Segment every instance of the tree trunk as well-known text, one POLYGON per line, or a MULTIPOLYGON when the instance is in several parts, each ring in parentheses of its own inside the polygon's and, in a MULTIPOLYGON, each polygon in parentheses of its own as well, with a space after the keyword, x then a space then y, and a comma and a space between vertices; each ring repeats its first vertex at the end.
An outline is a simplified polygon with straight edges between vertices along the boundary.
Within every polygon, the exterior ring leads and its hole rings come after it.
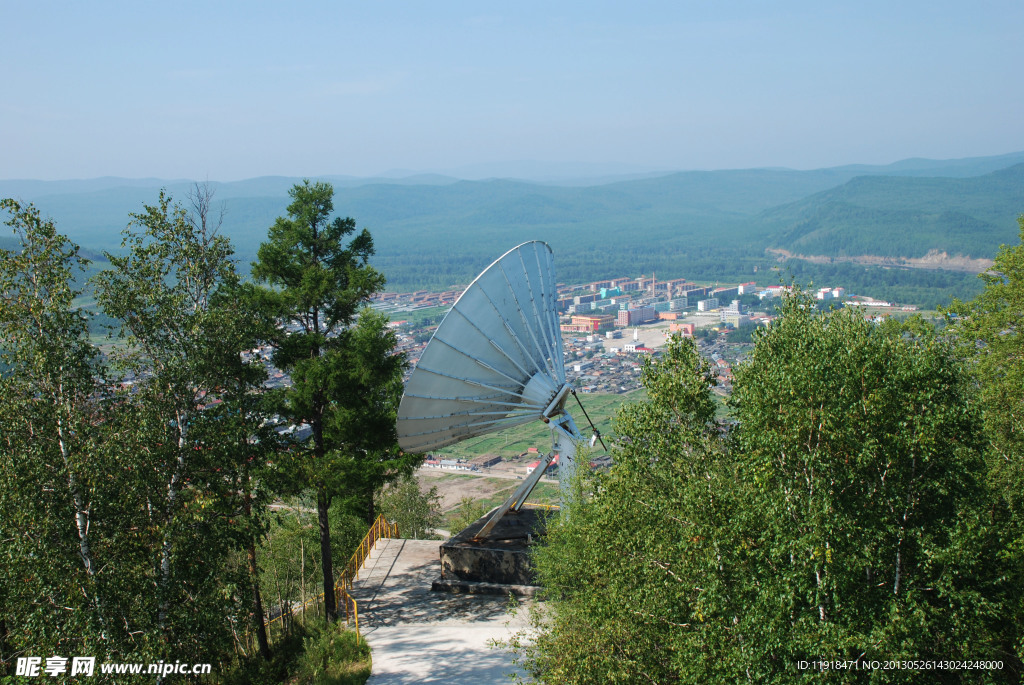
POLYGON ((8 630, 6 622, 4 618, 0 617, 0 662, 4 662, 8 661, 8 656, 10 653, 7 643, 8 630))
MULTIPOLYGON (((265 660, 269 661, 271 657, 264 616, 256 555, 256 541, 253 537, 249 542, 247 553, 254 600, 254 615, 260 654, 265 660)), ((246 486, 243 499, 245 513, 250 525, 252 521, 252 496, 246 486)), ((247 469, 243 475, 243 481, 248 486, 249 475, 247 469)))
POLYGON ((254 600, 254 615, 260 654, 264 659, 269 661, 271 657, 265 622, 256 558, 255 542, 250 542, 247 552, 248 553, 249 569, 252 580, 252 588, 254 600))
POLYGON ((172 541, 170 533, 171 525, 175 515, 180 485, 185 471, 186 435, 188 420, 187 413, 179 409, 175 409, 175 420, 178 432, 176 463, 168 488, 166 516, 164 521, 163 542, 161 547, 160 568, 160 576, 158 580, 158 594, 159 598, 158 617, 158 629, 164 634, 165 640, 169 638, 166 632, 167 628, 167 615, 169 608, 169 601, 171 570, 171 555, 172 541))
POLYGON ((337 618, 337 609, 334 591, 333 566, 331 556, 331 548, 329 518, 329 500, 324 485, 320 484, 317 489, 317 503, 319 528, 321 548, 321 560, 323 576, 324 602, 327 623, 334 622, 337 618))
POLYGON ((86 574, 90 579, 93 575, 93 567, 88 536, 89 526, 90 507, 86 506, 82 497, 75 478, 68 447, 64 437, 63 422, 58 418, 57 429, 58 444, 67 473, 69 488, 75 507, 75 525, 79 538, 79 554, 82 560, 86 574))
MULTIPOLYGON (((67 472, 68 483, 75 509, 75 523, 79 538, 79 552, 88 580, 92 581, 94 572, 89 540, 90 512, 91 507, 85 504, 79 487, 75 478, 68 446, 65 437, 64 424, 58 416, 57 427, 58 443, 64 465, 67 472)), ((93 602, 96 608, 98 621, 103 628, 103 637, 106 632, 106 622, 103 615, 103 606, 96 584, 90 582, 89 590, 93 592, 93 602)), ((65 411, 70 417, 71 411, 65 407, 65 411)))
POLYGON ((376 513, 373 490, 371 489, 366 496, 367 500, 366 502, 367 520, 367 525, 372 525, 376 519, 376 513))

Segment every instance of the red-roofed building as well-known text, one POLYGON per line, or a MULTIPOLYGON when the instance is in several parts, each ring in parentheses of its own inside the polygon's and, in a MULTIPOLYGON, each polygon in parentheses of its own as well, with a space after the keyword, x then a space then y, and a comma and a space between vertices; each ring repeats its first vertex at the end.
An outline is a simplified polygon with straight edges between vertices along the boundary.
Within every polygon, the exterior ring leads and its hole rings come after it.
MULTIPOLYGON (((526 466, 526 474, 529 475, 540 465, 540 459, 526 466)), ((548 464, 547 470, 550 471, 558 465, 559 455, 555 455, 555 456, 549 465, 548 464)))

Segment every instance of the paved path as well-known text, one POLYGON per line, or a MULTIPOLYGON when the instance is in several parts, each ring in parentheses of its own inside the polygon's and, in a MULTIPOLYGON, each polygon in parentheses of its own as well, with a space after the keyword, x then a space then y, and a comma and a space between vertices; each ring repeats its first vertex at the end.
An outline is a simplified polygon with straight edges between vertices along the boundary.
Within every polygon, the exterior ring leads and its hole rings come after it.
POLYGON ((507 598, 475 595, 457 595, 430 591, 431 582, 440 577, 439 541, 382 539, 366 562, 352 593, 358 602, 361 631, 372 648, 373 670, 367 685, 391 685, 419 683, 465 685, 509 684, 508 673, 515 671, 511 654, 488 645, 492 639, 504 639, 525 626, 525 605, 515 618, 507 612, 507 598))

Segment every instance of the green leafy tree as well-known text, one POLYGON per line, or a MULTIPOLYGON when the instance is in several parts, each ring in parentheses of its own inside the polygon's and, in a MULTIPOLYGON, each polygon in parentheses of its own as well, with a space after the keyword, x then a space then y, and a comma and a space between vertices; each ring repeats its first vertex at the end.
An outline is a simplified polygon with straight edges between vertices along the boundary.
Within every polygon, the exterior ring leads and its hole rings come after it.
POLYGON ((384 318, 362 309, 384 283, 384 277, 367 264, 374 250, 371 236, 365 229, 357 233, 354 219, 333 218, 333 189, 329 184, 305 182, 291 189, 287 218, 278 218, 258 252, 258 260, 252 267, 253 278, 267 286, 256 291, 265 315, 278 326, 269 341, 275 346, 273 364, 291 374, 292 385, 285 393, 279 412, 293 423, 309 426, 312 438, 292 451, 294 460, 288 467, 297 485, 316 489, 324 593, 328 620, 336 619, 329 511, 332 500, 337 494, 363 503, 372 519, 372 492, 384 482, 412 464, 411 457, 402 457, 397 448, 394 425, 404 359, 394 353, 395 339, 384 318))
POLYGON ((0 325, 8 368, 0 390, 0 491, 0 595, 3 607, 0 643, 6 658, 13 653, 86 654, 117 661, 148 660, 167 654, 163 636, 154 628, 156 613, 152 600, 155 577, 153 562, 161 542, 151 514, 161 495, 150 453, 138 440, 141 413, 133 410, 100 383, 109 373, 87 338, 87 319, 72 301, 79 293, 72 284, 82 265, 76 248, 33 208, 4 201, 23 249, 0 256, 0 325))
MULTIPOLYGON (((1024 626, 1024 487, 1024 326, 1024 215, 1018 219, 1022 243, 1001 248, 990 271, 979 275, 985 284, 984 291, 969 303, 955 302, 949 313, 956 315, 954 330, 978 384, 989 445, 988 456, 989 476, 993 491, 992 517, 1003 524, 1005 547, 1004 556, 1017 589, 1013 602, 1013 618, 1008 617, 1007 625, 1024 626)), ((1024 662, 1024 631, 1018 631, 1016 638, 1016 657, 1024 662)))
POLYGON ((250 626, 256 636, 262 658, 270 659, 270 649, 266 631, 257 550, 260 539, 266 534, 268 505, 280 480, 272 465, 283 446, 268 421, 273 409, 272 399, 262 388, 268 374, 263 364, 244 358, 240 351, 249 348, 262 333, 257 312, 245 308, 254 302, 235 284, 226 284, 212 300, 213 307, 228 315, 217 337, 210 341, 209 357, 218 361, 218 384, 213 393, 215 403, 205 407, 203 425, 211 430, 204 440, 213 470, 212 477, 222 479, 215 504, 219 515, 226 518, 232 529, 232 547, 244 546, 247 572, 237 579, 240 605, 236 613, 242 617, 251 616, 250 626))
POLYGON ((709 364, 698 355, 693 341, 673 337, 663 357, 646 363, 641 376, 649 397, 646 401, 624 406, 614 421, 619 442, 615 450, 615 466, 606 474, 580 474, 572 516, 550 524, 546 544, 537 551, 535 562, 539 578, 549 597, 542 616, 536 616, 537 637, 520 645, 529 672, 541 682, 712 682, 725 668, 709 644, 711 629, 737 602, 730 578, 735 539, 729 527, 733 478, 714 423, 715 404, 709 388, 716 383, 709 364))
POLYGON ((440 526, 442 521, 441 498, 435 485, 426 491, 422 490, 417 480, 409 474, 384 487, 377 492, 376 503, 378 511, 390 521, 397 524, 399 533, 403 538, 420 539, 429 539, 434 536, 434 530, 440 526))
POLYGON ((113 267, 96 277, 96 297, 106 313, 120 321, 126 338, 124 349, 114 355, 116 373, 131 380, 131 390, 120 394, 109 425, 118 427, 125 448, 146 456, 146 469, 136 474, 136 489, 145 504, 138 509, 136 527, 145 532, 140 543, 154 551, 155 564, 147 575, 156 589, 140 600, 138 631, 159 642, 154 648, 162 658, 186 652, 214 660, 230 652, 233 638, 228 617, 239 611, 252 615, 264 655, 269 653, 262 627, 257 569, 252 553, 263 526, 261 511, 265 498, 255 477, 275 445, 272 433, 262 427, 265 411, 257 391, 265 375, 259 366, 244 363, 240 353, 253 345, 258 333, 256 311, 246 308, 251 301, 240 297, 230 243, 209 220, 209 193, 200 188, 193 197, 195 212, 189 213, 161 192, 159 203, 136 215, 125 234, 123 255, 107 255, 113 267), (251 553, 247 573, 233 574, 232 553, 246 547, 251 553), (237 606, 237 596, 223 591, 226 585, 245 587, 246 607, 237 606))
MULTIPOLYGON (((1009 586, 1000 557, 1000 535, 987 510, 981 427, 968 378, 949 345, 922 323, 873 325, 851 311, 820 313, 806 297, 786 299, 779 320, 757 338, 751 360, 737 368, 732 407, 738 423, 727 433, 713 422, 712 375, 691 342, 672 341, 663 359, 649 362, 642 373, 649 400, 623 410, 617 420, 616 464, 607 475, 583 476, 573 516, 554 525, 536 558, 538 573, 550 596, 533 642, 519 644, 529 671, 541 682, 788 682, 819 679, 820 673, 797 668, 802 659, 999 659, 1007 669, 983 674, 983 682, 1019 679, 1004 623, 1009 586)), ((893 682, 914 682, 919 672, 886 673, 893 682)), ((833 677, 854 680, 865 675, 852 673, 833 677)))
POLYGON ((19 251, 0 250, 0 356, 7 369, 0 377, 0 603, 0 661, 13 663, 11 655, 40 650, 61 653, 71 648, 99 654, 111 653, 110 643, 100 646, 105 630, 117 645, 125 635, 114 623, 117 606, 103 565, 111 561, 109 529, 96 524, 97 513, 117 501, 101 474, 103 464, 93 419, 100 412, 95 379, 99 359, 87 336, 88 323, 85 314, 73 305, 75 275, 85 269, 77 248, 31 205, 24 207, 10 199, 0 201, 20 244, 19 251))
POLYGON ((750 652, 764 657, 743 666, 759 678, 784 680, 797 661, 833 657, 882 659, 1007 658, 998 627, 1005 589, 996 554, 997 537, 986 516, 982 429, 968 378, 950 346, 921 321, 874 326, 855 311, 817 312, 806 297, 787 298, 780 318, 758 339, 750 362, 737 370, 732 404, 739 424, 733 434, 742 499, 737 502, 738 522, 750 552, 747 561, 760 575, 751 587, 750 611, 738 616, 737 628, 750 652))

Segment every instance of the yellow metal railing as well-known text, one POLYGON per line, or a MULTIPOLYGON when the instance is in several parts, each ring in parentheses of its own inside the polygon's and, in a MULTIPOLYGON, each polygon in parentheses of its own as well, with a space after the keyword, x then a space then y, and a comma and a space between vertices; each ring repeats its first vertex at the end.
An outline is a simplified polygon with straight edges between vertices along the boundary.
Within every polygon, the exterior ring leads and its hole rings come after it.
POLYGON ((541 509, 549 511, 560 511, 560 505, 550 504, 532 503, 524 503, 523 508, 541 509))
POLYGON ((381 513, 377 518, 360 544, 356 549, 340 575, 337 586, 351 589, 353 581, 357 579, 360 570, 366 558, 374 548, 378 540, 385 538, 398 538, 398 530, 397 523, 389 523, 381 513))
MULTIPOLYGON (((353 622, 358 642, 359 632, 358 604, 348 591, 352 589, 353 581, 357 579, 360 569, 378 541, 383 538, 398 538, 398 523, 389 523, 381 513, 377 518, 339 575, 334 588, 337 606, 344 607, 346 623, 353 622)), ((305 611, 309 605, 324 599, 324 593, 320 593, 300 606, 265 622, 268 628, 275 622, 305 611)))

